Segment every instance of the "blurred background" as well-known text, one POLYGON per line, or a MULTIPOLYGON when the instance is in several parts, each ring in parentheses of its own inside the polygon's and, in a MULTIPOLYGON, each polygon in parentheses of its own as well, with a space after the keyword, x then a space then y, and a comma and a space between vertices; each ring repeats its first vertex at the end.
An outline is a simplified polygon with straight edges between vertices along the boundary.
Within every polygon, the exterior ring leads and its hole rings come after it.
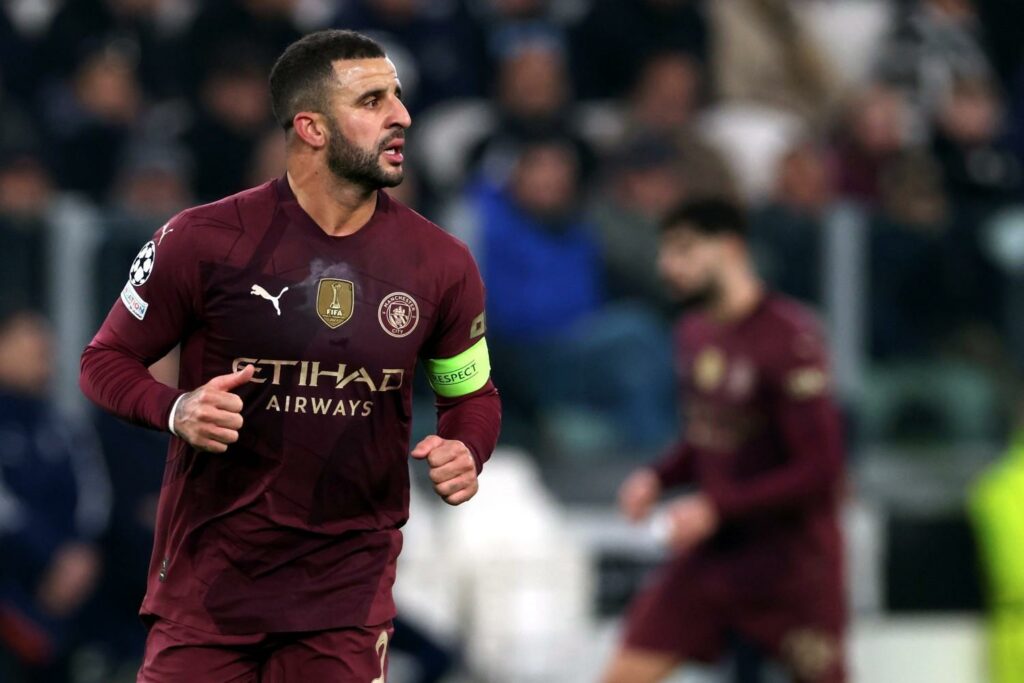
MULTIPOLYGON (((138 618, 166 440, 92 411, 77 390, 78 357, 119 293, 138 247, 175 212, 280 176, 284 137, 271 121, 267 83, 270 64, 291 40, 322 26, 358 29, 381 41, 397 66, 413 117, 405 182, 394 194, 471 245, 486 280, 495 378, 506 405, 502 445, 484 472, 482 495, 462 509, 443 509, 431 494, 416 492, 397 591, 406 626, 391 662, 395 682, 592 682, 612 650, 622 609, 664 552, 647 529, 626 525, 613 507, 616 488, 627 472, 655 457, 679 429, 668 332, 677 312, 654 274, 658 217, 682 198, 726 194, 751 208, 755 260, 769 285, 814 307, 828 325, 849 438, 849 481, 844 516, 853 620, 848 652, 854 681, 869 683, 968 683, 1018 681, 1024 661, 1024 486, 1017 428, 1023 415, 1024 288, 1024 3, 1007 0, 0 0, 0 658, 0 681, 132 681, 145 635, 138 618)), ((727 661, 673 680, 710 683, 739 680, 727 661)), ((416 432, 432 429, 431 396, 420 391, 416 432)))

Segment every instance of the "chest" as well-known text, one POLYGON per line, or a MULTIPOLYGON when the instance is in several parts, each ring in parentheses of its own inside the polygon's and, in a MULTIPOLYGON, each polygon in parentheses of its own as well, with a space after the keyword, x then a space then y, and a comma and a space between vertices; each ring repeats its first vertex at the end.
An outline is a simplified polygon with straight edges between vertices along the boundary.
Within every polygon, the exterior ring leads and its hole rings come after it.
POLYGON ((677 359, 681 384, 689 399, 698 401, 712 409, 733 410, 754 409, 766 400, 769 389, 766 367, 767 362, 762 351, 755 347, 727 339, 706 339, 680 349, 677 359))
POLYGON ((410 371, 437 318, 441 287, 429 268, 429 260, 400 244, 362 246, 327 245, 290 232, 281 235, 275 248, 258 248, 245 263, 204 263, 201 274, 203 298, 201 320, 209 352, 230 360, 242 358, 257 362, 263 376, 274 379, 287 372, 306 374, 302 381, 311 381, 309 373, 330 368, 331 372, 364 369, 374 384, 389 381, 382 373, 386 369, 410 371))

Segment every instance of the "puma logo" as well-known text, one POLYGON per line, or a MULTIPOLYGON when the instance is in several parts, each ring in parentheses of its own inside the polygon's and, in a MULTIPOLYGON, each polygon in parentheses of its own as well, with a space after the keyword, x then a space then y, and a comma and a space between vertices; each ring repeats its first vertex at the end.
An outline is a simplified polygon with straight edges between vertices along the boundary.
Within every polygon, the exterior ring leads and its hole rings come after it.
POLYGON ((162 241, 167 235, 167 234, 174 231, 173 229, 169 229, 169 223, 168 223, 161 227, 161 232, 159 240, 157 243, 158 247, 161 243, 162 245, 162 241))
POLYGON ((389 637, 387 631, 382 631, 377 640, 375 648, 380 662, 380 676, 374 679, 369 683, 386 683, 386 660, 389 642, 389 637))
POLYGON ((280 297, 290 288, 285 286, 277 296, 273 296, 263 287, 257 284, 253 284, 249 294, 258 296, 271 302, 278 316, 282 315, 279 304, 280 297))

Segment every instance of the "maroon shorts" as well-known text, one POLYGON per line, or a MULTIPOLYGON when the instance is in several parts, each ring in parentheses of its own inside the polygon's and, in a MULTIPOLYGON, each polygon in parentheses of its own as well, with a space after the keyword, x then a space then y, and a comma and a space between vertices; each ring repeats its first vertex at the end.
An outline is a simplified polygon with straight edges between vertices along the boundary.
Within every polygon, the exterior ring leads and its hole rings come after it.
POLYGON ((149 627, 144 661, 137 678, 138 683, 288 683, 308 681, 330 681, 334 683, 384 683, 387 673, 387 651, 393 631, 391 621, 376 627, 358 627, 299 633, 236 635, 214 634, 158 618, 149 627))
POLYGON ((627 648, 670 654, 683 661, 717 663, 725 654, 730 635, 735 634, 758 646, 781 665, 800 683, 842 683, 846 682, 843 641, 845 619, 841 586, 779 588, 768 584, 738 586, 730 573, 689 558, 679 557, 662 567, 631 605, 625 624, 624 643, 627 648))

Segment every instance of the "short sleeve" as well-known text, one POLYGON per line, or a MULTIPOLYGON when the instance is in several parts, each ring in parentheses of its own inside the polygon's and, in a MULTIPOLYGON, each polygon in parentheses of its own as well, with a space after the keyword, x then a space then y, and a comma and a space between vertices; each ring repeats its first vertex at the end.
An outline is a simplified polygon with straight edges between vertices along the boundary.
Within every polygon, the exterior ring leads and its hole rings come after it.
POLYGON ((126 265, 126 281, 100 332, 111 333, 138 358, 148 364, 161 358, 177 344, 198 318, 201 302, 199 282, 198 255, 193 247, 193 240, 186 214, 180 214, 155 232, 152 238, 144 244, 132 262, 126 265))
POLYGON ((447 289, 439 306, 438 318, 433 332, 421 352, 430 384, 439 396, 456 397, 472 393, 485 385, 490 377, 490 363, 486 342, 485 289, 477 266, 469 252, 465 249, 458 279, 447 289))

